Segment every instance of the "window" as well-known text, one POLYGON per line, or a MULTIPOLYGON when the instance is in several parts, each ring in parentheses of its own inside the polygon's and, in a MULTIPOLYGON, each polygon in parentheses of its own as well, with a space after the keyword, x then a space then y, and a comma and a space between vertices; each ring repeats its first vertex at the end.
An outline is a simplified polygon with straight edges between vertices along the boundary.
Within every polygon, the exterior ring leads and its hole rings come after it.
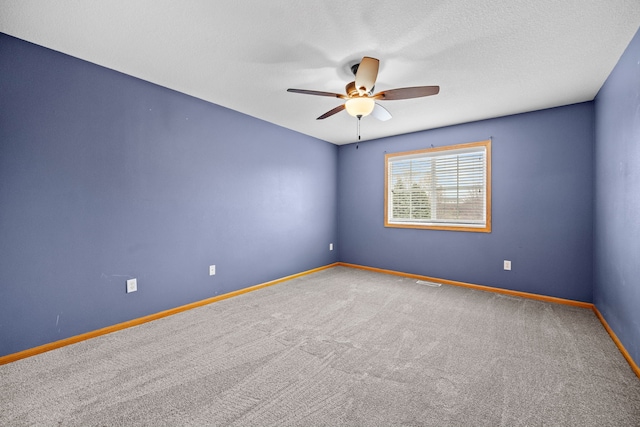
POLYGON ((491 140, 472 143, 385 155, 385 227, 420 228, 480 232, 491 232, 491 140))

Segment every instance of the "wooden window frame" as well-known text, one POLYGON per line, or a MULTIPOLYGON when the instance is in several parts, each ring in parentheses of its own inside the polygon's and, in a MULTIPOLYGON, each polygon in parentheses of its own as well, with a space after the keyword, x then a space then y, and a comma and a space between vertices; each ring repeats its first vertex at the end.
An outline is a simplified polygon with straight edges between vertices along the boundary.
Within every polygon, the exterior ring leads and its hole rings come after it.
POLYGON ((384 226, 394 228, 432 229, 440 230, 491 233, 491 140, 485 140, 476 142, 439 147, 396 153, 390 153, 385 155, 385 184, 384 207, 384 226), (447 151, 452 152, 463 150, 476 149, 480 147, 484 147, 485 153, 485 220, 484 224, 477 225, 473 225, 450 222, 444 224, 419 222, 395 222, 389 218, 390 188, 390 163, 395 159, 402 157, 419 157, 423 154, 427 157, 433 157, 440 153, 445 156, 447 151))

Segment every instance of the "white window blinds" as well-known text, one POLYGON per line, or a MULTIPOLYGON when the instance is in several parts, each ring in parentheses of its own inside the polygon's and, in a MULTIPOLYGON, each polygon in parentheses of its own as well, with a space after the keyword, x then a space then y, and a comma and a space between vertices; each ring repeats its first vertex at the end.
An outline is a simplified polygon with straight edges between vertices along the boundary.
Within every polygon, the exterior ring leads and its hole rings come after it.
POLYGON ((387 155, 387 202, 385 220, 386 226, 412 226, 463 228, 482 228, 474 231, 487 231, 488 217, 488 167, 490 140, 479 143, 475 143, 408 153, 402 153, 387 155))

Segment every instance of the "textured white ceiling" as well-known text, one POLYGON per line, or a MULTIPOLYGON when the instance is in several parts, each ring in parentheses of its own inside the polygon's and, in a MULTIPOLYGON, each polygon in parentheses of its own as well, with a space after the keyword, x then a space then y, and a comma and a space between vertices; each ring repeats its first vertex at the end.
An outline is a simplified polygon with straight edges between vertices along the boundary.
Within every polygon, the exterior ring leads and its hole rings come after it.
POLYGON ((343 112, 319 122, 314 118, 340 104, 340 99, 287 93, 289 87, 344 93, 344 85, 354 79, 348 68, 365 55, 381 59, 376 91, 418 85, 441 85, 439 96, 383 102, 394 118, 383 123, 366 116, 361 123, 362 140, 370 139, 586 101, 593 99, 640 25, 640 0, 418 0, 396 1, 364 0, 337 1, 255 0, 117 0, 101 1, 59 0, 0 0, 0 32, 41 45, 220 105, 339 145, 356 141, 356 119, 343 112))

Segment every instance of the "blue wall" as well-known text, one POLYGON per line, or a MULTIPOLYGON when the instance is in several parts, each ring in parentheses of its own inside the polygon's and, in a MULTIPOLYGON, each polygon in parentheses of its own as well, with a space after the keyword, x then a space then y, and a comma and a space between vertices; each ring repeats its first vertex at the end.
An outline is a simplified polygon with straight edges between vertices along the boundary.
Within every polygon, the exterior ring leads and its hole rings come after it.
POLYGON ((636 363, 640 363, 640 30, 635 36, 595 99, 596 119, 595 254, 594 302, 636 363))
POLYGON ((592 301, 593 149, 594 142, 593 125, 594 113, 593 102, 574 105, 382 139, 361 144, 357 150, 354 145, 341 146, 339 150, 339 228, 341 261, 387 269, 588 302, 592 301), (388 228, 383 227, 384 173, 384 154, 484 140, 492 137, 492 233, 486 233, 388 228), (503 271, 503 260, 512 260, 512 271, 503 271))
POLYGON ((138 317, 335 262, 338 251, 329 252, 329 243, 337 243, 337 146, 250 117, 2 34, 0 38, 0 356, 138 317), (125 294, 126 278, 138 278, 138 292, 125 294), (208 264, 217 264, 217 275, 209 277, 208 264))

